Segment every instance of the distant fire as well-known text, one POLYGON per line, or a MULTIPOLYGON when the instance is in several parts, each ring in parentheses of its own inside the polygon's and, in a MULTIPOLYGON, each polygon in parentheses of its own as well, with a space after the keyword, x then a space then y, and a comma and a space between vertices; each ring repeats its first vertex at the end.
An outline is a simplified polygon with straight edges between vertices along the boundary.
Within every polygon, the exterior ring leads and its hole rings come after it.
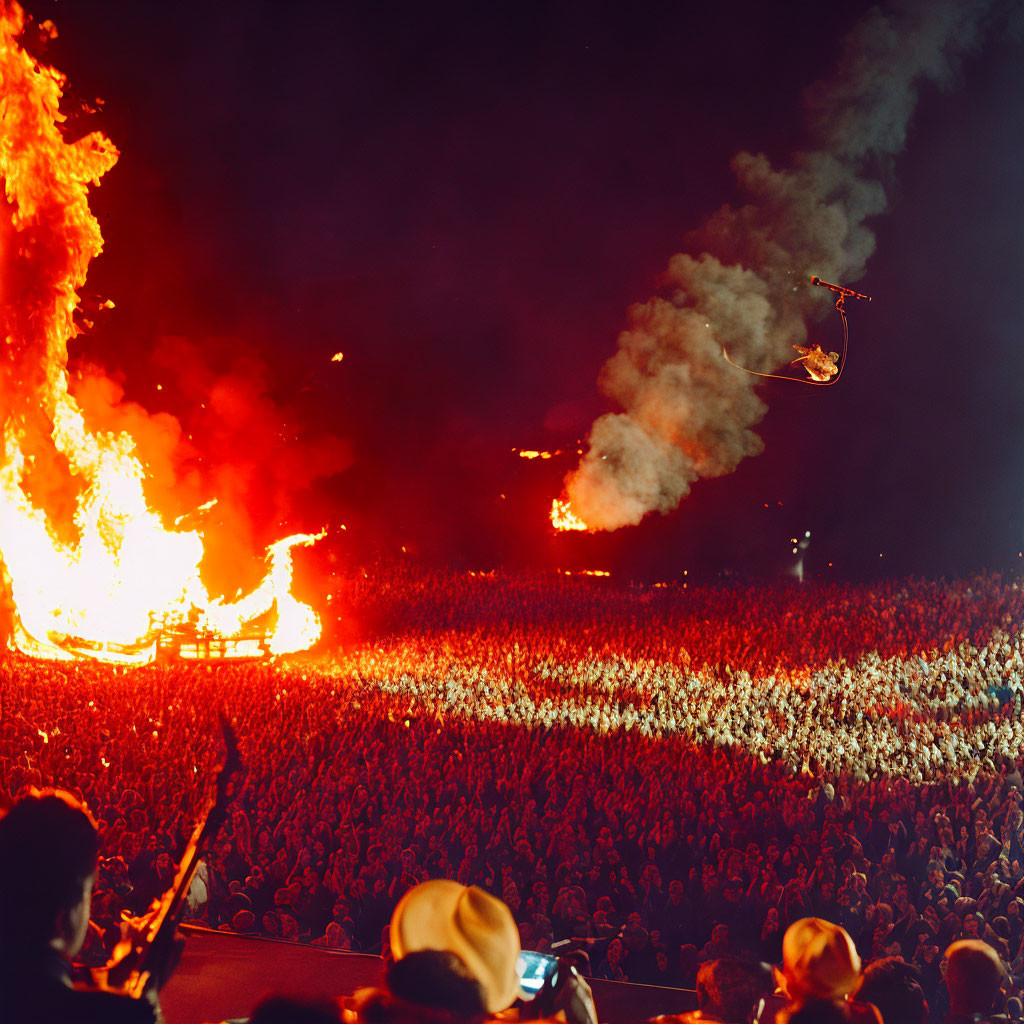
POLYGON ((333 362, 340 362, 344 359, 344 353, 339 351, 332 355, 331 360, 333 362))
POLYGON ((94 432, 69 388, 68 343, 78 334, 75 318, 89 263, 103 249, 99 226, 88 205, 88 190, 115 164, 119 152, 100 132, 65 142, 59 105, 65 77, 33 60, 16 42, 25 27, 25 15, 16 3, 0 5, 0 79, 4 88, 0 113, 0 173, 6 190, 6 216, 0 213, 0 252, 4 273, 0 298, 0 336, 4 341, 0 372, 0 556, 16 611, 13 640, 22 651, 35 656, 143 662, 153 658, 159 637, 168 630, 225 642, 258 633, 265 652, 280 654, 307 648, 320 637, 320 623, 314 610, 292 597, 292 547, 313 543, 320 535, 296 535, 274 543, 267 552, 269 570, 253 592, 230 601, 211 597, 199 575, 204 548, 199 509, 182 517, 193 529, 167 528, 164 513, 146 502, 147 474, 130 433, 94 432))
POLYGON ((555 499, 552 503, 550 516, 553 527, 559 531, 585 531, 589 529, 588 525, 571 510, 569 501, 555 499))
MULTIPOLYGON (((553 451, 524 449, 519 449, 513 448, 512 452, 522 458, 528 460, 536 460, 534 459, 548 460, 560 456, 567 450, 563 449, 557 449, 553 451)), ((583 453, 581 448, 576 448, 576 454, 581 454, 583 453)))

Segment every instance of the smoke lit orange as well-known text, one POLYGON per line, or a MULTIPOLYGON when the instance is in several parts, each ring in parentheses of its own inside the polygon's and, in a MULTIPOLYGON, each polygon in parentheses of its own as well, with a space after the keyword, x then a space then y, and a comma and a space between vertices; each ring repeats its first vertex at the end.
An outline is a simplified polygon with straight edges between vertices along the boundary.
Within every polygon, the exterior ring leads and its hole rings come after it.
POLYGON ((145 493, 146 472, 129 433, 93 433, 68 385, 68 343, 77 333, 74 319, 89 263, 103 248, 99 226, 88 205, 88 190, 117 162, 117 149, 99 132, 66 143, 60 130, 63 75, 34 61, 17 43, 26 23, 22 9, 12 2, 0 6, 0 169, 7 204, 0 216, 0 337, 4 338, 0 367, 0 555, 16 609, 15 642, 25 653, 50 657, 86 657, 135 662, 152 659, 161 630, 187 626, 198 635, 234 638, 268 619, 268 648, 275 653, 305 649, 320 636, 317 613, 291 596, 291 548, 318 538, 301 534, 277 542, 268 550, 269 570, 256 590, 232 602, 211 598, 199 574, 204 552, 201 530, 167 528, 162 512, 149 506, 145 493), (74 502, 68 525, 61 522, 59 502, 74 502))

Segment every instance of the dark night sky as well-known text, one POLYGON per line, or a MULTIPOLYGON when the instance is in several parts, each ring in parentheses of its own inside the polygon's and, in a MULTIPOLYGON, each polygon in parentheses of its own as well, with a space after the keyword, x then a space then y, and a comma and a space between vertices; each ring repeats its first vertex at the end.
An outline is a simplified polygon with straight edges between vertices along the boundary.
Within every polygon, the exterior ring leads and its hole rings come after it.
POLYGON ((340 551, 356 558, 405 544, 425 557, 477 564, 596 565, 657 577, 687 568, 769 570, 784 563, 793 531, 813 531, 808 570, 845 576, 904 571, 943 573, 1015 564, 1024 542, 1024 409, 1021 405, 1024 238, 1024 68, 1018 47, 999 39, 970 61, 954 93, 925 89, 895 181, 893 211, 875 223, 880 245, 860 286, 875 302, 852 310, 850 356, 841 386, 825 390, 779 385, 766 388, 765 452, 724 479, 699 482, 678 512, 611 535, 551 537, 545 513, 572 461, 524 462, 510 448, 571 446, 604 407, 594 383, 633 302, 647 299, 685 233, 724 202, 740 200, 727 162, 738 149, 764 150, 780 164, 802 141, 801 90, 832 70, 842 37, 866 3, 782 7, 750 3, 379 4, 223 2, 216 5, 33 0, 27 8, 61 30, 48 55, 80 98, 103 97, 104 111, 87 124, 107 131, 124 154, 93 199, 107 243, 85 290, 114 298, 118 307, 83 344, 83 354, 123 371, 129 397, 189 417, 188 402, 155 389, 165 337, 186 336, 223 363, 236 351, 258 352, 268 366, 273 398, 303 443, 318 432, 332 432, 351 444, 352 466, 295 500, 291 527, 315 527, 319 516, 350 524, 340 551))

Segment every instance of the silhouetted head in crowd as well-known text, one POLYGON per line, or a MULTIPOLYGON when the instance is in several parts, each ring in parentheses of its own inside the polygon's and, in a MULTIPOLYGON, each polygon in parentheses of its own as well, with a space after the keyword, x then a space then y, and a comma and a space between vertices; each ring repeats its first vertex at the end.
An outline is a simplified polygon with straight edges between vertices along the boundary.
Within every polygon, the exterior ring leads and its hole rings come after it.
POLYGON ((872 1004, 878 1008, 885 1022, 899 1022, 903 1024, 927 1024, 928 1008, 916 968, 895 957, 887 957, 869 964, 864 970, 862 983, 857 995, 858 999, 872 1004))
POLYGON ((679 953, 679 965, 684 986, 695 984, 695 979, 698 972, 699 960, 698 962, 699 952, 695 945, 687 943, 680 946, 679 953))
POLYGON ((848 1012, 843 1005, 825 1001, 814 1000, 794 1009, 786 1018, 786 1024, 848 1024, 849 1020, 848 1012))
POLYGON ((992 1010, 1006 976, 1006 969, 996 951, 986 943, 976 939, 965 939, 952 943, 946 951, 947 964, 945 978, 952 1012, 961 1015, 983 1014, 992 1010))
POLYGON ((88 927, 92 892, 96 874, 99 844, 95 823, 83 805, 70 794, 59 789, 24 797, 0 821, 0 956, 15 954, 34 957, 49 948, 72 958, 82 947, 88 927))
POLYGON ((255 915, 249 910, 239 910, 232 918, 231 925, 232 931, 241 934, 250 934, 256 931, 256 924, 255 915))
MULTIPOLYGON (((463 1021, 481 1020, 487 1016, 487 1010, 484 989, 462 960, 452 953, 438 950, 424 950, 408 955, 390 964, 385 975, 386 984, 390 993, 400 999, 416 1006, 445 1011, 463 1021)), ((366 1016, 373 1019, 372 1013, 366 1016)))
POLYGON ((318 1001, 276 996, 263 1000, 251 1015, 250 1024, 339 1024, 340 1014, 337 1005, 325 1000, 318 1001))
POLYGON ((698 1008, 703 1016, 713 1018, 726 1024, 745 1024, 761 999, 774 991, 774 981, 771 969, 763 963, 732 956, 726 956, 704 963, 698 972, 696 985, 698 1008))

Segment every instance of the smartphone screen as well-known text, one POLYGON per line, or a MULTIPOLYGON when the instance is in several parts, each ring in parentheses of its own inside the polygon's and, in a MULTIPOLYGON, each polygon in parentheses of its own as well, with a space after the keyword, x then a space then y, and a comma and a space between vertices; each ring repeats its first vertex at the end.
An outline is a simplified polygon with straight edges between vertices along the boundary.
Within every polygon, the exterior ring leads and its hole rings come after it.
POLYGON ((519 975, 521 995, 525 999, 529 1000, 534 998, 551 975, 556 971, 558 963, 557 958, 538 952, 523 950, 519 955, 517 963, 517 971, 519 975))

